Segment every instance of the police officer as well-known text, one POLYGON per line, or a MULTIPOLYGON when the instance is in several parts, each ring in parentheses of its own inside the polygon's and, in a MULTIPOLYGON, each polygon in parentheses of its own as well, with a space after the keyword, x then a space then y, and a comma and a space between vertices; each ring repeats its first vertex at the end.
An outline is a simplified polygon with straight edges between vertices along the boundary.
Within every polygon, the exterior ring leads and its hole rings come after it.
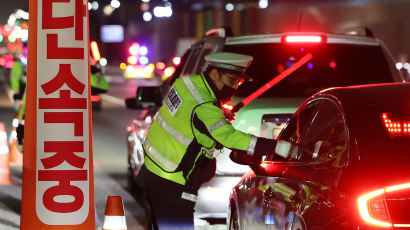
POLYGON ((263 155, 275 153, 276 141, 259 137, 236 130, 225 117, 221 105, 231 100, 239 85, 249 78, 245 73, 253 58, 250 56, 232 53, 221 52, 208 55, 204 58, 208 63, 207 69, 200 75, 188 75, 178 79, 174 82, 165 98, 161 107, 156 115, 143 144, 145 155, 144 163, 137 178, 137 183, 145 192, 150 206, 154 228, 165 229, 194 229, 193 213, 199 187, 214 176, 217 163, 213 157, 213 150, 225 147, 258 158, 263 155))

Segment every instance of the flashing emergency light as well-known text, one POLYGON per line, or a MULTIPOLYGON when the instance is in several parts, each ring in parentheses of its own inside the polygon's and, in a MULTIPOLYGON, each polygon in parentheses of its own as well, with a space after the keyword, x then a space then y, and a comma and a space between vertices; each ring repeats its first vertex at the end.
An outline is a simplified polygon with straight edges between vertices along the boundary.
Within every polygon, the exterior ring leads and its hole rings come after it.
POLYGON ((98 45, 95 41, 92 41, 90 45, 91 46, 91 50, 93 58, 97 61, 99 61, 101 58, 99 50, 98 45))
POLYGON ((129 48, 129 53, 134 56, 137 56, 139 52, 140 46, 138 43, 133 43, 129 48))
POLYGON ((320 43, 325 42, 326 38, 324 35, 286 35, 282 36, 282 42, 289 43, 320 43))
POLYGON ((178 66, 181 62, 181 57, 177 56, 173 57, 172 61, 175 66, 178 66))
POLYGON ((143 56, 147 55, 148 53, 148 48, 145 46, 141 46, 139 50, 139 54, 143 56))
POLYGON ((406 120, 395 117, 393 119, 389 113, 381 113, 381 118, 385 127, 391 136, 410 136, 410 119, 406 120))
POLYGON ((130 65, 134 65, 137 64, 138 60, 136 56, 129 56, 127 60, 130 65))
POLYGON ((359 197, 357 201, 359 212, 362 219, 368 224, 376 226, 389 228, 394 227, 410 227, 410 223, 408 224, 392 224, 389 218, 388 211, 385 200, 387 193, 405 189, 410 189, 410 183, 392 186, 381 189, 376 190, 365 194, 359 197))
POLYGON ((147 65, 149 63, 149 59, 145 56, 143 56, 139 58, 139 63, 142 65, 147 65))
POLYGON ((329 64, 330 68, 335 69, 336 67, 336 62, 335 61, 331 61, 329 64))

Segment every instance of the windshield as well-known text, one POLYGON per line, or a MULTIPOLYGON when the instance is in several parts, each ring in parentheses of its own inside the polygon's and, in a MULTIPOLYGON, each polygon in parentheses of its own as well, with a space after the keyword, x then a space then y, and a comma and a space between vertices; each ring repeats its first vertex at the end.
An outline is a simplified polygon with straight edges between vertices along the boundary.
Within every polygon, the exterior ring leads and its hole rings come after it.
POLYGON ((253 77, 254 81, 244 83, 239 89, 236 95, 240 97, 245 97, 249 95, 308 53, 313 55, 312 60, 298 69, 281 82, 263 94, 261 97, 308 97, 320 90, 331 87, 376 83, 394 82, 394 80, 387 61, 384 54, 379 46, 370 46, 346 44, 325 44, 304 46, 294 45, 285 45, 281 43, 267 43, 263 44, 257 44, 235 45, 226 46, 224 51, 240 53, 250 55, 255 57, 248 71, 249 75, 253 77))

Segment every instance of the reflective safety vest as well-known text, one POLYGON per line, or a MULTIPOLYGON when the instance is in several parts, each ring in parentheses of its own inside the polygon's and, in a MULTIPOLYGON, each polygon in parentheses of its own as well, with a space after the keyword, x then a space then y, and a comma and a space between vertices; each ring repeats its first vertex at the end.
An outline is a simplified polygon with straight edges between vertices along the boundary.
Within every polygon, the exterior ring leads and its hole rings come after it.
MULTIPOLYGON (((24 68, 20 61, 16 60, 11 70, 10 71, 10 79, 11 89, 15 92, 19 92, 21 89, 21 83, 26 84, 26 78, 24 68)), ((23 93, 22 91, 21 93, 23 93)))
POLYGON ((217 143, 231 149, 235 149, 245 151, 252 156, 254 151, 257 138, 250 134, 245 133, 235 129, 226 119, 220 107, 216 105, 217 100, 207 81, 203 75, 187 75, 177 79, 164 99, 163 104, 156 115, 154 120, 148 132, 143 144, 146 154, 144 163, 147 169, 159 176, 183 185, 185 184, 189 176, 188 171, 192 171, 198 158, 202 154, 209 158, 213 158, 213 152, 217 143), (198 121, 202 127, 198 128, 198 121))
POLYGON ((91 78, 91 86, 102 90, 109 90, 109 84, 106 79, 104 75, 98 73, 96 74, 91 73, 90 80, 91 78))

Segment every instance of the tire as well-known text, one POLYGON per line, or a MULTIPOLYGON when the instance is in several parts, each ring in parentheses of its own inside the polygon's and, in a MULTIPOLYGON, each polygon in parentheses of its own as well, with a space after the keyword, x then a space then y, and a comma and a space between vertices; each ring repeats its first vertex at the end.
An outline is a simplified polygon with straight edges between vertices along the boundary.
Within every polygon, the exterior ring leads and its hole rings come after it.
POLYGON ((231 211, 231 212, 228 228, 230 230, 239 230, 239 224, 237 212, 235 206, 232 206, 231 211))

